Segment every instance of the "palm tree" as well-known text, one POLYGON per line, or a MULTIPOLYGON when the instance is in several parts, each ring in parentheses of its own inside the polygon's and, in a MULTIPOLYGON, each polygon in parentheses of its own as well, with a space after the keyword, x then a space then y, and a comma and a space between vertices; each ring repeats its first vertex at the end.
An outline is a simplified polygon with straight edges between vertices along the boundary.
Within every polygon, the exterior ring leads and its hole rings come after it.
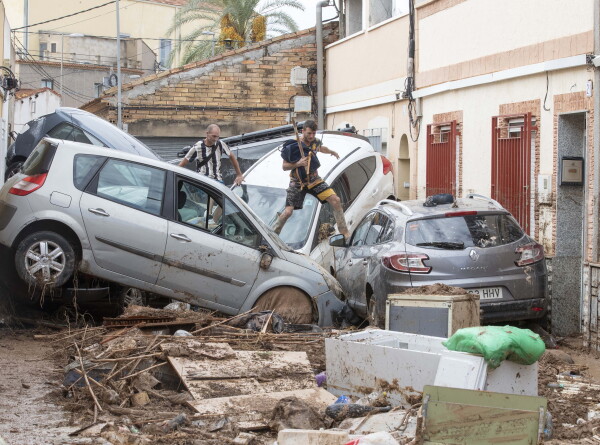
POLYGON ((217 53, 233 47, 240 47, 249 42, 257 42, 273 35, 298 31, 297 23, 281 8, 288 7, 304 10, 301 0, 189 0, 189 2, 178 11, 168 32, 173 34, 184 25, 190 23, 198 23, 198 26, 175 43, 171 57, 170 64, 175 54, 182 52, 181 64, 185 64, 210 57, 213 50, 213 42, 202 38, 203 34, 214 32, 218 37, 218 44, 215 49, 217 53))

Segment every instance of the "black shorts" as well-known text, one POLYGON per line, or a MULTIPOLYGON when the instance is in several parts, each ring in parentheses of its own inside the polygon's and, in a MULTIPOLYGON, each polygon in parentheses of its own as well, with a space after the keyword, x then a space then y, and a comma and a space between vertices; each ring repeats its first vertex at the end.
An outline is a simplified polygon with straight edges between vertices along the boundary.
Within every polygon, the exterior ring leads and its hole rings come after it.
POLYGON ((294 179, 291 180, 287 191, 286 206, 293 206, 294 210, 299 210, 303 208, 303 205, 306 194, 308 193, 317 198, 321 203, 325 203, 330 196, 335 195, 335 193, 329 185, 318 176, 316 180, 312 182, 313 186, 309 188, 306 186, 302 188, 300 182, 294 179))

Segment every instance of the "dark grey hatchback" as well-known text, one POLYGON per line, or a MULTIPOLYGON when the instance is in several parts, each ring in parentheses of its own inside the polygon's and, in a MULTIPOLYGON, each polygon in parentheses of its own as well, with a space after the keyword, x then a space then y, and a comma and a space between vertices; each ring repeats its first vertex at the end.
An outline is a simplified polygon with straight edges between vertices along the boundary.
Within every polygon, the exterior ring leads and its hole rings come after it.
POLYGON ((16 173, 43 137, 48 136, 58 139, 73 141, 104 147, 111 148, 153 159, 160 159, 157 155, 139 140, 120 130, 109 122, 93 114, 80 109, 65 107, 60 107, 53 112, 28 122, 26 129, 18 135, 13 143, 9 147, 6 158, 6 167, 5 180, 16 173))
MULTIPOLYGON (((345 292, 351 306, 360 314, 376 325, 383 325, 387 295, 414 287, 440 283, 464 288, 479 295, 484 323, 542 319, 546 314, 547 272, 543 247, 526 234, 511 214, 495 201, 478 195, 470 195, 464 199, 457 199, 454 203, 425 207, 424 200, 398 202, 387 200, 381 202, 367 214, 357 227, 349 242, 335 253, 335 275, 345 292)), ((331 245, 341 247, 343 243, 339 235, 331 239, 331 245)))

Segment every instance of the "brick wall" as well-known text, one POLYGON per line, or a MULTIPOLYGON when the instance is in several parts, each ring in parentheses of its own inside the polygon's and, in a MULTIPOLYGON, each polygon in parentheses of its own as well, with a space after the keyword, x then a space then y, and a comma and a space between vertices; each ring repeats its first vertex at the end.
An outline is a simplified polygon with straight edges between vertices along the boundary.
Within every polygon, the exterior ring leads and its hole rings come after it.
MULTIPOLYGON (((286 124, 293 95, 308 95, 302 87, 295 87, 290 84, 290 72, 294 65, 316 70, 316 49, 315 28, 294 33, 282 36, 222 54, 210 59, 142 78, 123 87, 123 122, 127 124, 130 134, 145 136, 196 136, 202 134, 209 123, 216 123, 221 126, 223 136, 238 134, 286 124)), ((116 122, 116 89, 111 89, 105 96, 81 107, 112 122, 116 122)), ((336 24, 330 24, 324 30, 325 44, 330 43, 337 38, 336 24)), ((303 120, 310 115, 298 116, 303 120)))

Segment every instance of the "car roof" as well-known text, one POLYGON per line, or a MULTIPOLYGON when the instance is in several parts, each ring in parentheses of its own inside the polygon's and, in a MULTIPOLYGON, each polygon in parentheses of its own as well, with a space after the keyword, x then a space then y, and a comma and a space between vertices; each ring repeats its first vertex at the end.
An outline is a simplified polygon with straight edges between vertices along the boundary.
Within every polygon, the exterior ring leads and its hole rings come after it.
POLYGON ((381 201, 376 208, 384 208, 394 214, 402 214, 413 219, 423 218, 440 215, 450 212, 470 211, 489 212, 510 213, 492 200, 482 196, 471 198, 457 198, 454 204, 441 204, 431 207, 424 207, 425 199, 394 202, 390 200, 381 201))
MULTIPOLYGON (((100 147, 88 144, 65 140, 62 140, 46 137, 44 139, 58 145, 60 150, 65 150, 73 151, 77 153, 95 155, 121 159, 141 163, 148 165, 175 172, 189 177, 195 179, 206 179, 207 177, 186 168, 157 159, 154 159, 110 148, 100 147)), ((226 189, 228 187, 222 186, 226 189)))
POLYGON ((46 134, 57 125, 63 122, 67 122, 75 125, 86 131, 112 149, 116 149, 121 151, 125 150, 136 153, 147 158, 156 159, 161 159, 152 150, 140 141, 127 133, 121 130, 109 122, 95 115, 84 110, 68 107, 59 107, 53 112, 33 120, 28 123, 32 131, 28 130, 18 135, 16 142, 18 146, 17 150, 22 151, 24 150, 29 152, 21 154, 29 155, 37 143, 39 139, 46 134))
MULTIPOLYGON (((319 175, 324 178, 350 155, 358 149, 362 154, 369 153, 375 153, 375 151, 368 141, 364 138, 338 132, 320 131, 317 136, 322 142, 324 146, 333 149, 339 154, 340 158, 337 159, 333 156, 323 154, 319 154, 318 158, 320 162, 319 175)), ((289 174, 282 169, 282 160, 279 146, 278 146, 255 163, 244 175, 246 184, 268 186, 278 188, 287 188, 289 184, 289 174)), ((282 142, 291 138, 287 137, 280 140, 282 142)))

